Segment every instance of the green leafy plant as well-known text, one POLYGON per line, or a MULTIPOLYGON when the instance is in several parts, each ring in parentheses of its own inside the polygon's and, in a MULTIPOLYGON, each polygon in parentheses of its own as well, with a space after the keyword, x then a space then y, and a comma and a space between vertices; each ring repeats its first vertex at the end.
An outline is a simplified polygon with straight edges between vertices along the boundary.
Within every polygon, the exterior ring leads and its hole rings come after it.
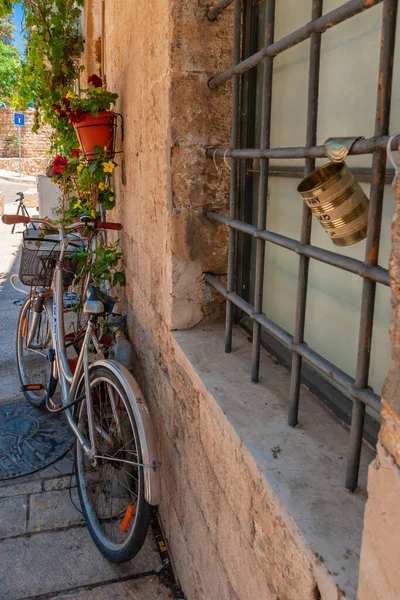
POLYGON ((79 266, 74 284, 78 284, 89 273, 94 284, 100 286, 102 282, 110 281, 112 286, 119 285, 125 285, 125 272, 119 268, 123 255, 120 245, 120 241, 118 239, 115 243, 101 244, 94 250, 94 261, 91 260, 91 252, 84 248, 79 249, 74 253, 74 257, 78 260, 79 266))
POLYGON ((89 87, 85 89, 80 89, 77 96, 72 91, 68 91, 66 95, 62 98, 59 103, 53 104, 53 108, 61 118, 67 117, 71 124, 79 123, 84 119, 86 114, 98 115, 100 111, 109 111, 118 98, 118 94, 106 90, 103 86, 103 81, 99 76, 94 74, 88 78, 89 87))
POLYGON ((106 157, 107 148, 95 147, 96 159, 88 161, 82 154, 79 149, 74 149, 69 158, 59 155, 54 157, 51 167, 53 175, 53 181, 57 183, 62 190, 63 197, 59 211, 60 219, 66 224, 71 223, 73 219, 84 215, 94 217, 98 214, 96 207, 100 206, 107 210, 112 210, 115 205, 115 199, 111 184, 111 176, 114 169, 117 165, 114 161, 106 157))

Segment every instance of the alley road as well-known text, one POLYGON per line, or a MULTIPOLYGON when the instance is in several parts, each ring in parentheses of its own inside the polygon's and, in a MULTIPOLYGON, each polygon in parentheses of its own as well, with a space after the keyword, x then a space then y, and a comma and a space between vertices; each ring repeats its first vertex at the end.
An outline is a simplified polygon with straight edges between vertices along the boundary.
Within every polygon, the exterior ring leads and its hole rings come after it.
POLYGON ((16 192, 25 192, 29 189, 36 187, 36 183, 26 182, 20 182, 8 181, 0 177, 0 192, 4 192, 4 200, 5 204, 14 202, 16 198, 16 192))

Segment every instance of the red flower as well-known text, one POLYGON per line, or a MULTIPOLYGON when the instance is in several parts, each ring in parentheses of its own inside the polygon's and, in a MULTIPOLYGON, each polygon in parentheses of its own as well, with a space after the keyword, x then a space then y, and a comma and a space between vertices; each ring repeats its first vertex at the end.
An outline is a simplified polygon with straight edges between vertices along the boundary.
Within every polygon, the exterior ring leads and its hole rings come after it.
POLYGON ((66 157, 63 157, 59 155, 56 155, 53 162, 53 167, 55 172, 61 174, 63 174, 65 170, 68 166, 68 161, 66 157))
POLYGON ((53 104, 52 107, 61 117, 65 117, 67 116, 67 112, 59 105, 57 104, 53 104))
POLYGON ((84 120, 86 115, 85 111, 80 107, 79 107, 74 110, 69 112, 69 120, 71 124, 78 123, 84 120))
POLYGON ((80 153, 81 155, 81 150, 78 148, 76 148, 72 150, 71 154, 75 157, 79 157, 80 153))
POLYGON ((71 103, 69 98, 65 97, 64 96, 61 100, 61 102, 65 107, 67 110, 70 109, 70 105, 71 103))
POLYGON ((103 82, 101 78, 98 75, 94 74, 88 78, 88 83, 93 85, 94 87, 99 88, 103 86, 103 82))

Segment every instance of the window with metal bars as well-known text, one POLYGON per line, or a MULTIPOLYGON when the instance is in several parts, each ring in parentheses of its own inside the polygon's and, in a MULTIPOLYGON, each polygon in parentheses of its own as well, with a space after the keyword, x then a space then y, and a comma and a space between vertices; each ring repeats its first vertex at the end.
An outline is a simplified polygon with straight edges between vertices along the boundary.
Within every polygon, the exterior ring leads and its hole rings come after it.
MULTIPOLYGON (((391 174, 386 168, 386 150, 390 129, 397 125, 390 118, 397 10, 397 0, 352 0, 340 6, 333 0, 296 0, 278 3, 273 0, 234 0, 233 67, 209 80, 213 90, 232 78, 232 126, 231 149, 208 149, 208 157, 231 158, 229 216, 208 212, 209 219, 228 225, 229 231, 228 273, 226 286, 210 273, 205 280, 227 298, 225 350, 232 350, 232 327, 236 318, 252 332, 252 381, 258 382, 260 351, 262 343, 291 366, 291 385, 287 420, 292 427, 298 423, 300 385, 302 378, 351 426, 345 487, 356 490, 363 433, 371 440, 376 433, 380 404, 378 368, 382 373, 389 365, 389 337, 378 339, 372 329, 388 328, 390 309, 387 261, 390 245, 388 224, 393 213, 393 194, 387 184, 391 174), (334 247, 312 218, 310 210, 296 194, 297 182, 327 160, 323 144, 326 137, 365 136, 354 143, 347 161, 359 181, 370 183, 365 188, 370 199, 367 238, 349 250, 334 247), (340 328, 348 329, 356 322, 354 333, 346 331, 340 347, 340 328), (373 18, 360 27, 360 20, 368 13, 373 18), (351 349, 354 356, 354 373, 351 368, 351 349), (333 329, 330 341, 329 318, 333 329), (323 301, 328 308, 325 319, 323 301)), ((208 13, 213 19, 233 1, 224 0, 208 13)), ((392 149, 397 149, 399 137, 392 140, 392 149)))

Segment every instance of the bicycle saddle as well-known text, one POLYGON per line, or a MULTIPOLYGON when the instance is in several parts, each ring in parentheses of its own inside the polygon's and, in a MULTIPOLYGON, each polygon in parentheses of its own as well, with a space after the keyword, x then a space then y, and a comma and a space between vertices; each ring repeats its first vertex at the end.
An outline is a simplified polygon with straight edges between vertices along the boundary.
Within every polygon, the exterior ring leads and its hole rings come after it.
POLYGON ((103 293, 100 289, 90 284, 88 293, 88 297, 85 303, 84 312, 90 314, 100 314, 104 312, 108 314, 111 313, 116 303, 116 300, 107 294, 103 293))

